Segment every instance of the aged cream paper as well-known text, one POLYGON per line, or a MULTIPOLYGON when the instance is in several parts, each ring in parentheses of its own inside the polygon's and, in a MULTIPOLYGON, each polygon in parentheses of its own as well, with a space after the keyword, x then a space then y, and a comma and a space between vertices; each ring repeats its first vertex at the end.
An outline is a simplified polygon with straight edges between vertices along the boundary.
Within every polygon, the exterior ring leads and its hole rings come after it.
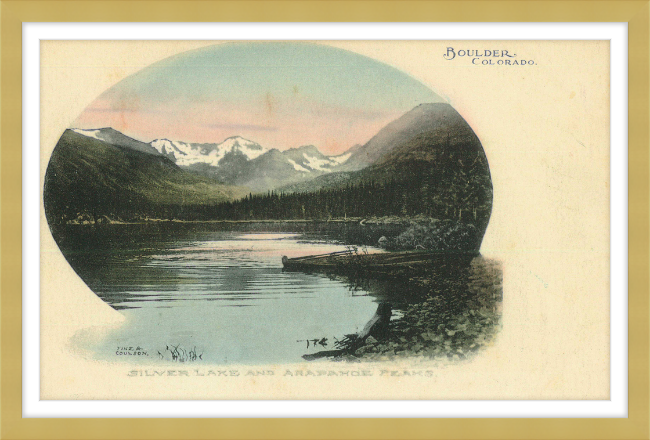
MULTIPOLYGON (((99 340, 108 332, 125 324, 123 315, 99 299, 70 267, 51 236, 43 209, 41 215, 41 399, 609 399, 609 44, 604 41, 375 41, 339 41, 322 43, 366 56, 399 69, 435 91, 455 108, 479 137, 489 161, 494 193, 492 214, 481 249, 483 256, 499 261, 503 271, 502 327, 491 345, 466 362, 447 363, 403 360, 392 362, 329 362, 262 365, 162 365, 144 360, 139 364, 94 359, 73 343, 79 332, 99 340), (461 51, 507 51, 525 65, 497 64, 505 58, 460 56, 461 51), (249 375, 249 371, 266 372, 262 375, 249 375)), ((183 52, 216 44, 209 41, 42 41, 41 46, 41 176, 43 182, 49 158, 62 133, 96 97, 117 82, 164 58, 183 52)))

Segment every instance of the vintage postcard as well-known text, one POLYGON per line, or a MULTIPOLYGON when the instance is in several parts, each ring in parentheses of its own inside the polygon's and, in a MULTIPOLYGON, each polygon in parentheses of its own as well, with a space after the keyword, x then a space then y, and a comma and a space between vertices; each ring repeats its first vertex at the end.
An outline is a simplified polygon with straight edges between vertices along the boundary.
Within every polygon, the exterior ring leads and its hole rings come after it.
POLYGON ((41 41, 41 399, 609 399, 609 45, 608 41, 41 41))

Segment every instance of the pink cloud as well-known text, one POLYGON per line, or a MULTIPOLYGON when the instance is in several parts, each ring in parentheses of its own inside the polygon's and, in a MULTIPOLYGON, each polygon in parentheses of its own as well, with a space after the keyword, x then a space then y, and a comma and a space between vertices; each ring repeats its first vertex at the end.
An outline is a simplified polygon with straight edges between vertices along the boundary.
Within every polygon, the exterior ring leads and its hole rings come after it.
POLYGON ((216 102, 212 101, 144 104, 135 98, 128 101, 96 101, 83 112, 72 125, 78 128, 95 128, 109 126, 137 139, 147 142, 157 138, 165 138, 190 142, 217 143, 230 136, 239 135, 255 141, 268 148, 286 149, 313 143, 325 154, 339 154, 356 144, 365 142, 390 121, 401 115, 393 112, 374 110, 352 109, 327 105, 304 98, 280 99, 270 96, 264 96, 246 103, 216 102))

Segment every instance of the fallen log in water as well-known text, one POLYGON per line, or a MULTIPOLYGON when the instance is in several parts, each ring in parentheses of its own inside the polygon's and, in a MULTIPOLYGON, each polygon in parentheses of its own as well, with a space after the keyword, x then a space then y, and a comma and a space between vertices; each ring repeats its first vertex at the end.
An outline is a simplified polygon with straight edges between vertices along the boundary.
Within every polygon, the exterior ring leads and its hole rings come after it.
POLYGON ((346 273, 352 272, 357 273, 363 272, 375 275, 387 275, 405 273, 452 262, 456 263, 467 263, 479 253, 475 252, 438 252, 416 251, 369 253, 361 253, 353 251, 341 251, 337 252, 293 258, 282 257, 282 262, 285 270, 292 271, 346 273))

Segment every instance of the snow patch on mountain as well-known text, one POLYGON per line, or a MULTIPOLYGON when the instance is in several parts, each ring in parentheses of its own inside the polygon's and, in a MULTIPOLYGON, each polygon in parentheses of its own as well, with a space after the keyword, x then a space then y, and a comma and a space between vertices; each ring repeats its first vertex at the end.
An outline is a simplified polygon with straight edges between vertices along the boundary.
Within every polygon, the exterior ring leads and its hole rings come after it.
POLYGON ((338 156, 332 156, 328 157, 329 160, 334 162, 338 165, 345 163, 350 157, 353 153, 345 153, 338 156))
POLYGON ((289 159, 286 160, 293 166, 295 170, 302 172, 310 173, 309 172, 311 171, 298 164, 293 160, 289 159))
POLYGON ((101 131, 101 129, 85 129, 73 128, 72 131, 82 135, 100 140, 105 140, 100 137, 101 131))
POLYGON ((332 164, 328 158, 322 159, 307 155, 305 152, 303 155, 306 161, 306 165, 313 170, 323 171, 330 172, 332 164))

